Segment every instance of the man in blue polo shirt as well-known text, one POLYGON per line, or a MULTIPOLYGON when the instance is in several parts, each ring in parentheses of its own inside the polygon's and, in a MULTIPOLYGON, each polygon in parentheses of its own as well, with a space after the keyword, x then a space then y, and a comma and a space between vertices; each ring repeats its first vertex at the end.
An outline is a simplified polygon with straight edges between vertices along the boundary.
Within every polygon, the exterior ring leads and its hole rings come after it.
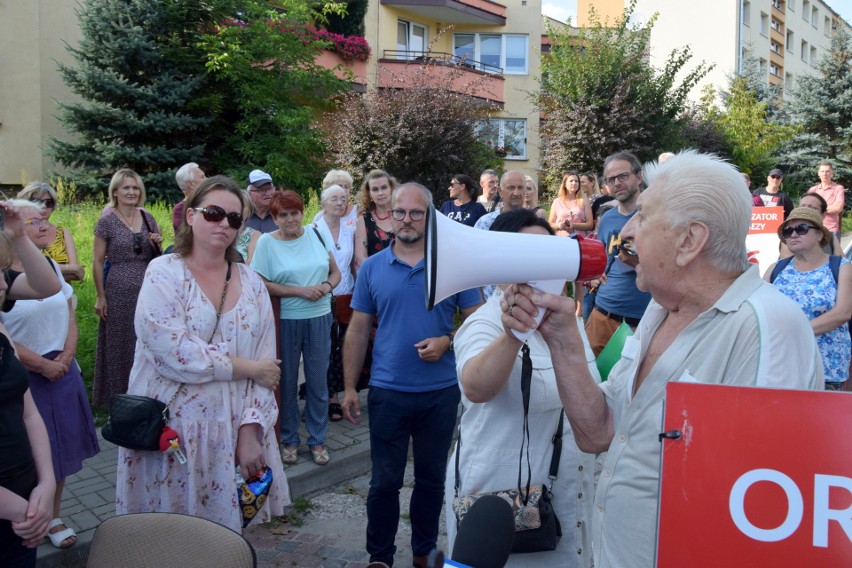
POLYGON ((619 246, 622 242, 620 233, 622 229, 635 213, 643 179, 641 163, 632 153, 623 151, 607 156, 604 165, 604 177, 611 194, 617 202, 617 206, 604 213, 599 222, 597 233, 598 238, 605 246, 608 257, 607 269, 597 290, 594 309, 590 313, 585 329, 595 356, 599 355, 620 324, 625 322, 635 329, 650 300, 650 294, 639 290, 636 284, 636 269, 619 257, 619 246))
POLYGON ((369 410, 372 474, 367 503, 367 548, 372 562, 383 562, 392 567, 396 548, 394 544, 400 513, 399 496, 408 455, 409 437, 413 440, 415 483, 409 512, 412 529, 411 543, 415 566, 426 566, 426 557, 436 546, 443 498, 446 464, 460 398, 452 346, 454 317, 458 309, 463 319, 473 313, 481 303, 478 290, 463 291, 442 301, 431 312, 425 308, 424 241, 426 211, 432 202, 431 192, 419 184, 407 182, 393 192, 391 213, 395 239, 391 246, 368 258, 360 268, 351 304, 353 311, 344 346, 345 396, 342 405, 344 417, 358 424, 360 409, 356 387, 363 363, 373 319, 378 315, 378 326, 374 344, 368 405, 369 410))

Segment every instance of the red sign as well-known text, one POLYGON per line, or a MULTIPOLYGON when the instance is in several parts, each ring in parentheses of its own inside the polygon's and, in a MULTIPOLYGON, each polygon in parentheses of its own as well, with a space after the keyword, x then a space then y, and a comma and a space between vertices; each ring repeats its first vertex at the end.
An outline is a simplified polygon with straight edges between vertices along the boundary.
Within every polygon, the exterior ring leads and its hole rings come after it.
POLYGON ((660 568, 791 566, 826 567, 852 566, 852 395, 846 393, 766 389, 672 382, 667 385, 664 432, 670 437, 664 439, 657 557, 660 568))

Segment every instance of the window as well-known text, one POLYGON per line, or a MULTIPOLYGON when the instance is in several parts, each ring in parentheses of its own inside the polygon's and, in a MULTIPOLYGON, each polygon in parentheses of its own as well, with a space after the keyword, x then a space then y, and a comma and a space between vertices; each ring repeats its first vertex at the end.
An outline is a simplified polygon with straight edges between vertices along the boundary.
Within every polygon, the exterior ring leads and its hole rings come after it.
POLYGON ((768 63, 766 59, 760 58, 759 61, 759 68, 761 72, 761 73, 766 74, 767 70, 768 63))
POLYGON ((776 31, 780 33, 784 32, 783 31, 783 25, 779 21, 772 17, 771 22, 771 28, 776 31))
POLYGON ((803 0, 802 5, 802 19, 807 22, 809 20, 810 16, 810 4, 809 0, 803 0))
POLYGON ((785 89, 791 89, 794 85, 794 75, 788 72, 785 76, 785 89))
POLYGON ((454 55, 459 59, 463 58, 482 71, 493 73, 516 74, 528 74, 529 53, 529 37, 525 35, 499 34, 454 34, 454 55))
POLYGON ((809 46, 807 41, 803 40, 801 42, 801 59, 806 62, 808 61, 809 50, 809 46))
POLYGON ((744 25, 748 26, 751 18, 750 11, 750 2, 745 0, 742 5, 742 21, 744 25))
POLYGON ((772 5, 777 9, 780 11, 781 9, 782 11, 782 5, 780 0, 771 0, 772 5))
POLYGON ((397 31, 397 50, 404 53, 398 53, 398 58, 405 59, 412 59, 423 56, 427 50, 427 30, 425 26, 403 20, 398 20, 397 31))
POLYGON ((811 24, 814 28, 818 28, 818 24, 819 14, 818 8, 814 6, 812 9, 811 16, 811 24))
POLYGON ((792 53, 793 52, 794 36, 794 32, 790 30, 788 30, 786 34, 786 47, 788 51, 792 53))
POLYGON ((526 159, 526 119, 495 118, 489 120, 480 128, 479 135, 480 139, 495 148, 505 150, 505 159, 526 159))
POLYGON ((810 61, 811 65, 817 65, 818 61, 817 60, 817 49, 815 46, 811 46, 810 49, 810 61))
POLYGON ((781 54, 782 49, 780 45, 776 42, 774 40, 770 42, 770 50, 778 54, 781 54))
POLYGON ((773 75, 779 77, 781 77, 782 73, 781 68, 776 65, 773 62, 769 67, 769 72, 773 75))
POLYGON ((791 11, 795 11, 795 0, 788 0, 787 5, 787 9, 791 11))
POLYGON ((760 32, 762 35, 767 36, 769 32, 768 31, 769 18, 767 14, 761 12, 760 19, 760 32))
POLYGON ((831 19, 827 16, 825 17, 824 18, 824 35, 828 36, 830 37, 832 29, 831 23, 831 19))

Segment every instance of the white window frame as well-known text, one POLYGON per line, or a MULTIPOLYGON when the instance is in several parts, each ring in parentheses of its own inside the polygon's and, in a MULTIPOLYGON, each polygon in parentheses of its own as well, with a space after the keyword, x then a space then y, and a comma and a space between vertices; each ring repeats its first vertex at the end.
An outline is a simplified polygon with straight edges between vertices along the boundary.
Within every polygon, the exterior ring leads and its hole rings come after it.
POLYGON ((770 74, 780 78, 782 73, 781 68, 780 68, 776 65, 774 63, 770 63, 769 70, 770 74))
POLYGON ((807 62, 808 62, 809 50, 809 45, 807 41, 803 40, 801 40, 801 45, 800 54, 802 61, 807 62))
POLYGON ((788 29, 786 34, 786 38, 785 42, 787 51, 794 53, 792 48, 795 42, 795 36, 794 31, 788 29))
POLYGON ((768 37, 769 33, 769 15, 765 13, 761 12, 760 17, 760 34, 768 37))
MULTIPOLYGON (((428 26, 412 21, 399 18, 397 21, 397 51, 416 52, 427 52, 429 44, 428 35, 428 26), (416 27, 423 30, 423 47, 419 50, 415 50, 411 49, 412 44, 415 37, 413 32, 416 27), (399 25, 401 24, 407 26, 407 44, 404 49, 398 49, 401 47, 399 43, 399 25)), ((409 54, 410 55, 399 54, 397 58, 404 59, 413 59, 418 56, 409 54)))
POLYGON ((816 29, 818 29, 819 21, 819 11, 817 7, 813 5, 811 13, 811 25, 816 29))
POLYGON ((810 4, 809 0, 803 0, 802 7, 802 19, 807 22, 809 21, 810 17, 810 4))
POLYGON ((816 66, 818 62, 818 58, 817 47, 811 44, 810 48, 809 61, 812 66, 816 66))
MULTIPOLYGON (((502 70, 502 74, 507 75, 528 75, 530 63, 530 47, 528 34, 505 34, 489 33, 467 32, 460 32, 453 35, 453 50, 454 54, 456 44, 455 40, 456 36, 474 36, 474 51, 472 59, 477 62, 482 62, 481 51, 481 40, 482 36, 489 37, 500 36, 500 55, 499 66, 502 70), (522 70, 518 69, 508 69, 506 66, 506 50, 507 38, 522 38, 524 43, 524 66, 522 70)), ((483 68, 477 64, 477 69, 484 72, 496 73, 490 66, 483 68)))
POLYGON ((485 124, 481 124, 478 130, 479 138, 484 142, 494 147, 507 147, 508 152, 504 159, 507 160, 523 160, 527 159, 527 142, 528 136, 527 123, 526 119, 507 117, 496 117, 488 120, 485 124), (509 123, 513 123, 514 128, 519 128, 519 134, 512 140, 506 139, 510 134, 509 123))
POLYGON ((772 29, 780 33, 784 33, 783 25, 781 22, 776 19, 777 18, 772 17, 771 20, 770 25, 771 29, 772 29))

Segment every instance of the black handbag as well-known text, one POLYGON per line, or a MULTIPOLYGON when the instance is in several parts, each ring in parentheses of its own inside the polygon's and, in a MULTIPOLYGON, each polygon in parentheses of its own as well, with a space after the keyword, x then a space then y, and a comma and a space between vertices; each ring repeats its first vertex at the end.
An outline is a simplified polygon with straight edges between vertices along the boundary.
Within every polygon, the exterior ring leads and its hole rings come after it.
POLYGON ((160 436, 168 421, 169 414, 168 407, 165 403, 152 398, 138 395, 118 394, 111 401, 109 417, 101 432, 104 439, 124 448, 139 450, 159 451, 160 436))
POLYGON ((511 553, 525 553, 555 550, 562 535, 561 525, 555 513, 552 502, 552 486, 557 477, 562 447, 562 434, 564 422, 564 413, 560 414, 557 429, 552 439, 553 449, 549 471, 550 488, 543 484, 530 485, 531 469, 529 457, 529 431, 528 420, 532 367, 528 346, 522 345, 522 368, 521 383, 524 412, 524 436, 519 456, 518 487, 486 493, 471 494, 459 497, 460 480, 459 467, 461 444, 461 429, 458 438, 455 463, 455 495, 453 507, 458 524, 476 500, 485 495, 494 495, 507 501, 512 508, 515 519, 515 531, 511 553), (528 471, 526 485, 522 485, 522 461, 526 446, 528 471))

